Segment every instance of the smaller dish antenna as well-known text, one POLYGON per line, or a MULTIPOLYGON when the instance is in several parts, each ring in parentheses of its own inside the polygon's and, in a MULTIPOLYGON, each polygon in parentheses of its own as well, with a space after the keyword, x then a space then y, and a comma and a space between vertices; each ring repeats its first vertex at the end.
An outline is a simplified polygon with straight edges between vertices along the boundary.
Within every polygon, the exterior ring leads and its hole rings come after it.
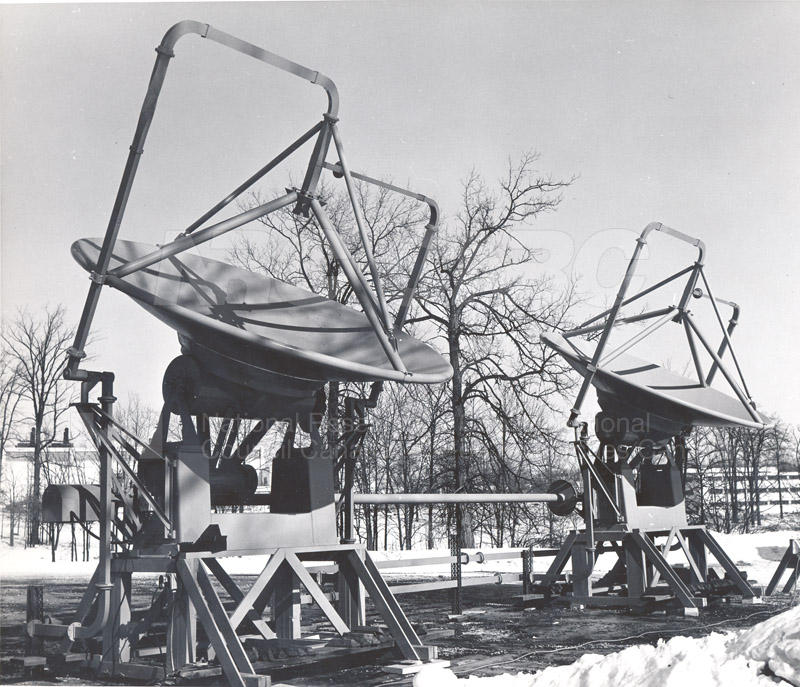
POLYGON ((599 403, 604 413, 622 420, 646 420, 651 434, 677 435, 695 426, 764 428, 770 424, 758 411, 746 384, 731 338, 739 316, 739 308, 736 304, 714 298, 704 270, 705 247, 703 242, 659 223, 651 223, 642 232, 612 307, 574 329, 563 333, 546 333, 541 336, 543 342, 558 353, 584 378, 567 424, 576 428, 582 405, 590 386, 596 387, 599 403), (630 297, 628 291, 648 238, 655 231, 694 245, 699 250, 696 262, 630 297), (628 354, 629 350, 670 323, 682 327, 691 355, 695 377, 687 377, 628 354), (678 303, 626 317, 622 315, 623 308, 682 280, 683 284, 678 303), (719 343, 715 345, 702 329, 691 309, 692 302, 701 298, 710 299, 718 329, 719 343), (620 345, 610 348, 609 339, 613 331, 632 324, 647 324, 620 345), (720 303, 733 308, 733 315, 726 326, 720 312, 720 303), (723 391, 712 387, 712 382, 721 376, 728 387, 723 391), (597 342, 580 341, 579 337, 592 337, 597 342))
POLYGON ((612 307, 571 331, 542 334, 542 341, 584 377, 567 424, 575 429, 575 446, 583 488, 580 508, 585 530, 572 532, 542 580, 551 594, 568 561, 572 559, 572 603, 644 605, 657 588, 671 593, 687 613, 694 614, 718 582, 710 576, 706 556, 713 556, 725 571, 727 588, 751 600, 758 594, 702 524, 689 525, 685 505, 685 485, 689 455, 686 437, 695 426, 765 428, 769 422, 758 412, 746 384, 731 339, 739 314, 738 305, 714 298, 704 271, 705 246, 701 241, 658 223, 652 223, 642 232, 612 307), (645 244, 655 231, 696 247, 699 255, 694 263, 632 296, 628 292, 645 244), (691 355, 694 376, 685 376, 629 354, 636 345, 669 325, 680 327, 691 355), (665 307, 627 315, 621 311, 668 286, 679 286, 679 297, 665 307), (590 387, 595 387, 601 411, 595 418, 596 451, 589 446, 588 423, 580 420, 581 407, 590 387), (691 309, 698 299, 709 299, 718 331, 716 344, 703 330, 691 309), (613 552, 618 558, 616 565, 595 587, 592 576, 598 556, 613 552), (680 572, 666 557, 667 552, 679 546, 689 567, 680 572), (612 332, 642 325, 621 344, 609 345, 612 332), (734 312, 727 326, 720 313, 720 304, 730 305, 734 312), (712 388, 715 379, 724 380, 725 388, 712 388))

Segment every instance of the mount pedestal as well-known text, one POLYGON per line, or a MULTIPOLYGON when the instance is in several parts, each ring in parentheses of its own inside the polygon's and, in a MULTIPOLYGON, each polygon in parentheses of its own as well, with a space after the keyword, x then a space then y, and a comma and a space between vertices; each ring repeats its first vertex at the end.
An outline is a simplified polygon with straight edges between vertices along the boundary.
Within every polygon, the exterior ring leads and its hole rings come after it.
POLYGON ((604 606, 629 606, 674 597, 689 615, 705 605, 709 595, 725 591, 741 595, 746 600, 755 601, 759 595, 704 525, 691 526, 687 524, 680 466, 685 457, 685 447, 680 437, 656 456, 647 451, 644 456, 630 454, 627 461, 619 459, 619 452, 603 444, 597 454, 591 451, 584 433, 575 443, 584 485, 583 510, 585 529, 571 532, 547 572, 536 581, 549 589, 565 580, 564 570, 568 562, 572 563, 570 600, 576 604, 604 606), (595 582, 592 578, 598 558, 605 553, 614 553, 617 557, 615 564, 603 578, 595 582), (722 580, 709 565, 710 555, 725 572, 722 580), (670 554, 674 551, 683 554, 679 564, 670 554))

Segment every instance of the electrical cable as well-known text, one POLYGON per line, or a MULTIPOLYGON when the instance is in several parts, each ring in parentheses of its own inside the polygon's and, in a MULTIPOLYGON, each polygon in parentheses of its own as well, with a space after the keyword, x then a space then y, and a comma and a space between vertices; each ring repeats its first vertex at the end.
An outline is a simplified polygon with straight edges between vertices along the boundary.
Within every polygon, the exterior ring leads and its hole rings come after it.
MULTIPOLYGON (((568 651, 572 651, 599 644, 616 644, 644 638, 649 635, 676 635, 686 631, 687 627, 673 630, 653 630, 622 638, 602 640, 595 640, 579 644, 551 649, 534 650, 512 658, 504 658, 495 662, 480 665, 481 669, 513 663, 535 655, 553 654, 568 651)), ((772 617, 792 608, 795 604, 790 602, 773 609, 756 612, 740 618, 727 619, 690 628, 694 630, 705 630, 720 626, 731 622, 748 620, 752 618, 765 615, 772 617)), ((406 680, 398 680, 382 683, 377 687, 391 687, 404 684, 406 680)), ((450 667, 451 671, 456 674, 464 674, 474 669, 467 665, 460 669, 450 667)))
MULTIPOLYGON (((601 640, 594 640, 580 644, 552 649, 531 651, 516 657, 481 666, 483 668, 503 664, 512 663, 537 654, 551 654, 580 649, 597 644, 613 644, 626 642, 654 634, 660 635, 684 633, 686 627, 673 630, 652 630, 624 638, 601 640)), ((774 616, 792 607, 792 604, 786 604, 774 610, 759 611, 740 618, 724 620, 691 628, 695 630, 705 630, 738 620, 742 621, 762 615, 774 616)), ((454 670, 453 672, 467 672, 454 670)))

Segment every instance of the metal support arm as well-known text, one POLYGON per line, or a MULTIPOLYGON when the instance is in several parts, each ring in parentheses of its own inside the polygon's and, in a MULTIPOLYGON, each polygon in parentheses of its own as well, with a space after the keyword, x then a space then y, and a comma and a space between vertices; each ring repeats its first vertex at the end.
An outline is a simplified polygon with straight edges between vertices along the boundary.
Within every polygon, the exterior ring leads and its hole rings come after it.
MULTIPOLYGON (((169 29, 156 50, 157 56, 137 125, 127 162, 125 167, 92 280, 72 346, 68 352, 68 358, 64 376, 69 380, 84 381, 89 373, 78 368, 85 355, 84 350, 113 251, 119 232, 146 138, 154 116, 156 107, 165 79, 169 61, 174 55, 174 48, 178 40, 185 35, 195 34, 221 44, 320 86, 325 90, 329 101, 326 116, 335 118, 338 112, 339 100, 338 92, 332 80, 317 71, 311 70, 287 59, 215 29, 209 25, 192 20, 180 22, 169 29)), ((312 166, 323 164, 327 146, 318 151, 319 160, 312 160, 312 166)))
POLYGON ((702 268, 705 254, 705 245, 701 240, 690 236, 657 222, 653 222, 647 225, 637 240, 637 244, 617 294, 614 304, 608 312, 608 316, 590 364, 587 368, 589 372, 584 378, 567 424, 571 427, 576 427, 581 408, 586 395, 591 385, 597 368, 601 360, 610 335, 616 323, 620 310, 625 302, 626 295, 636 271, 644 247, 650 234, 655 231, 663 233, 694 246, 698 248, 698 258, 692 270, 678 310, 682 310, 690 297, 702 268))

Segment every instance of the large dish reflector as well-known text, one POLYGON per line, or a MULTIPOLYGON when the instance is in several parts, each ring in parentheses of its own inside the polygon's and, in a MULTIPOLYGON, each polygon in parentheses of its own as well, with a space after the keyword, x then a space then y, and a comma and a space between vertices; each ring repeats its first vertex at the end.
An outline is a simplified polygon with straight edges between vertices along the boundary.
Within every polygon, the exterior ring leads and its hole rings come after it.
MULTIPOLYGON (((106 283, 128 295, 149 312, 175 330, 189 353, 211 352, 254 368, 285 377, 323 383, 329 381, 391 381, 417 383, 439 383, 447 380, 453 372, 449 363, 431 347, 402 331, 396 331, 397 351, 410 374, 394 370, 365 315, 346 306, 272 278, 199 256, 183 253, 121 278, 107 274, 106 283)), ((149 244, 120 240, 115 243, 109 270, 154 251, 157 247, 149 244)), ((81 239, 71 246, 73 257, 87 271, 94 271, 100 253, 102 239, 81 239)))
MULTIPOLYGON (((755 421, 749 412, 739 400, 709 386, 704 386, 697 381, 671 372, 657 365, 626 354, 621 354, 604 367, 598 367, 592 379, 592 384, 597 388, 600 407, 623 405, 685 427, 702 426, 763 428, 770 424, 756 412, 761 421, 755 421)), ((540 340, 557 352, 578 372, 586 378, 590 375, 588 367, 591 363, 591 357, 573 342, 556 333, 543 333, 540 340)))

